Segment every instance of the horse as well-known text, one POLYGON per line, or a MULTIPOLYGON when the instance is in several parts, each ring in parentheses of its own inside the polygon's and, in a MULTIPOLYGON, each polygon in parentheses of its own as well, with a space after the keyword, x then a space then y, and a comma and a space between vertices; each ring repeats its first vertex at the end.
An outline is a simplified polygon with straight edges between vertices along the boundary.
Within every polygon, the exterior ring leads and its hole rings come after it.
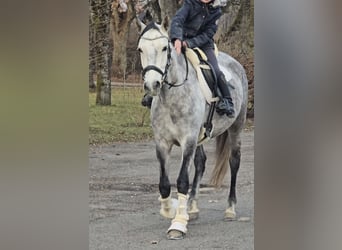
MULTIPOLYGON (((203 144, 199 144, 199 135, 208 116, 210 106, 207 102, 198 84, 198 80, 195 69, 187 60, 186 56, 178 55, 172 45, 168 35, 169 21, 167 17, 159 24, 152 22, 147 25, 143 23, 137 18, 137 23, 140 28, 140 35, 137 49, 140 54, 143 78, 143 84, 145 92, 153 97, 150 113, 151 117, 151 122, 156 148, 156 155, 160 166, 159 189, 160 195, 159 200, 161 205, 160 214, 172 220, 167 232, 167 239, 183 239, 187 232, 188 220, 198 218, 199 210, 197 206, 200 182, 205 169, 206 157, 203 144), (182 155, 179 174, 177 180, 177 199, 171 198, 171 187, 167 171, 167 167, 173 145, 181 148, 182 155), (189 171, 192 161, 194 162, 195 170, 191 191, 189 193, 189 171)), ((225 218, 230 221, 236 218, 235 206, 236 202, 236 186, 237 174, 240 166, 241 150, 241 141, 240 136, 246 120, 248 93, 248 82, 244 68, 240 63, 226 53, 218 52, 218 60, 221 71, 227 76, 231 77, 231 93, 234 105, 235 117, 231 118, 225 115, 221 116, 215 112, 212 118, 213 128, 210 135, 216 140, 216 163, 213 170, 210 183, 217 187, 221 186, 229 165, 231 174, 230 187, 228 199, 228 206, 225 212, 225 218)))

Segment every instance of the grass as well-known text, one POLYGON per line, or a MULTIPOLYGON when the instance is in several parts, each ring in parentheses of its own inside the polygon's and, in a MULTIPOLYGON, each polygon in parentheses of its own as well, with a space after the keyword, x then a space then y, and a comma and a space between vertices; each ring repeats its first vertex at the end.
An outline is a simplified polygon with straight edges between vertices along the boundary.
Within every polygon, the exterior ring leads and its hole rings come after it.
MULTIPOLYGON (((95 104, 96 94, 94 93, 89 93, 89 144, 95 145, 98 144, 107 144, 115 142, 132 142, 150 140, 153 138, 152 130, 150 124, 150 110, 140 105, 143 94, 142 88, 133 88, 116 88, 112 89, 112 106, 101 106, 95 104)), ((249 130, 254 128, 254 120, 248 119, 244 130, 249 130)))
POLYGON ((125 142, 149 140, 153 138, 153 136, 150 124, 150 110, 140 105, 143 94, 142 88, 112 88, 112 106, 101 106, 95 104, 96 97, 96 93, 89 93, 89 144, 108 144, 114 142, 125 142))

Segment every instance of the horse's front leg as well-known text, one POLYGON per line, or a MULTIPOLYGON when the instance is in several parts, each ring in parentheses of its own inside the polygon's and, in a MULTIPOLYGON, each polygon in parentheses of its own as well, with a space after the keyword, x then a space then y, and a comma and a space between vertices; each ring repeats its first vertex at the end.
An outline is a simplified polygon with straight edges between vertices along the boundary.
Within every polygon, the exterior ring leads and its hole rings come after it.
POLYGON ((159 200, 161 204, 160 214, 164 217, 171 219, 175 217, 177 204, 177 200, 171 198, 171 188, 168 176, 167 170, 167 166, 172 146, 165 141, 160 140, 157 144, 156 147, 156 154, 160 164, 160 174, 159 187, 160 195, 159 200))
POLYGON ((176 216, 172 221, 171 225, 168 230, 168 239, 183 239, 187 231, 187 225, 189 217, 187 210, 188 197, 189 183, 189 167, 191 162, 193 158, 196 147, 197 142, 195 138, 195 140, 188 140, 183 144, 181 145, 182 149, 182 158, 181 169, 177 180, 178 202, 178 206, 176 210, 176 216))

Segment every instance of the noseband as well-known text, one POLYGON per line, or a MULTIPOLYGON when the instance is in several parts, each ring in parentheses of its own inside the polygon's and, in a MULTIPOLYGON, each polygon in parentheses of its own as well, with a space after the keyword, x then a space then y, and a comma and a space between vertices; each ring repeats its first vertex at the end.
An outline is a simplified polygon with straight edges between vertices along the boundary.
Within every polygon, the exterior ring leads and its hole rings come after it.
POLYGON ((154 65, 149 65, 144 68, 143 67, 142 74, 143 78, 147 72, 151 70, 153 70, 159 73, 162 77, 161 86, 165 83, 165 84, 169 85, 169 88, 174 87, 182 86, 185 82, 187 80, 188 74, 188 63, 184 52, 184 56, 186 64, 186 77, 183 83, 179 84, 173 83, 169 83, 167 80, 168 71, 171 64, 171 47, 170 45, 171 43, 168 37, 162 34, 159 30, 160 29, 155 29, 158 30, 161 34, 161 36, 152 39, 150 38, 142 37, 142 36, 147 30, 141 34, 138 41, 140 41, 140 39, 150 40, 150 41, 163 38, 167 39, 168 43, 167 48, 167 59, 165 67, 164 72, 158 67, 154 65))

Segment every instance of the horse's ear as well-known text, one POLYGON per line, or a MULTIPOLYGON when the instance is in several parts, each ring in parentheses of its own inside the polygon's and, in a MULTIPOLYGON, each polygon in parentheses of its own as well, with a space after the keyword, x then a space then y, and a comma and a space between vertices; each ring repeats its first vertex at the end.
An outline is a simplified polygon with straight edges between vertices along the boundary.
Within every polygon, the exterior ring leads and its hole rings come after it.
POLYGON ((140 20, 139 16, 136 16, 136 23, 138 27, 139 29, 140 27, 140 33, 145 29, 146 25, 140 20))
POLYGON ((161 25, 162 29, 164 29, 167 33, 169 26, 169 20, 168 16, 165 16, 163 20, 161 25))

